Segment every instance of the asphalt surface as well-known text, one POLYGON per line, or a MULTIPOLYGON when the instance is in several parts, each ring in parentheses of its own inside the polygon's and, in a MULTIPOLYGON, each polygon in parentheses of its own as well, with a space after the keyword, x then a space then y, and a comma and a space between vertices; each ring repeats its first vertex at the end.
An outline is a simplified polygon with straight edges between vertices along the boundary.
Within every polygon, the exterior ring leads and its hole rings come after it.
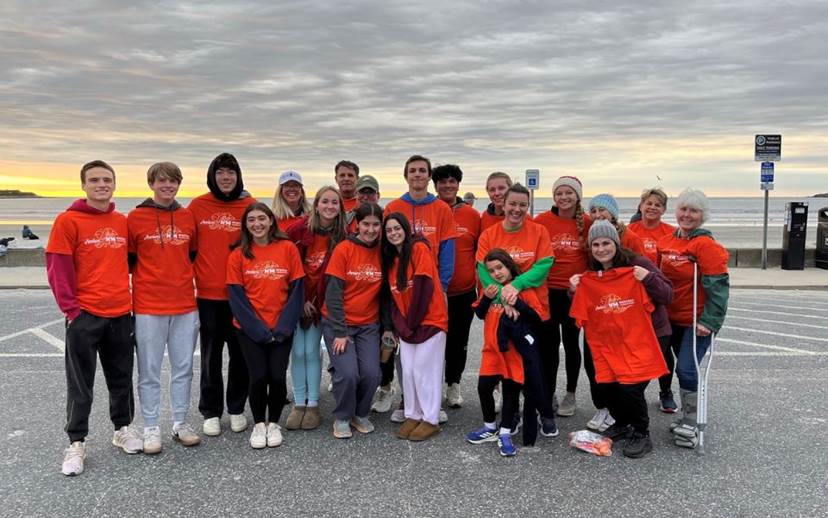
MULTIPOLYGON (((186 449, 170 441, 168 407, 163 415, 164 451, 158 456, 126 455, 112 446, 103 376, 99 371, 91 420, 86 473, 76 478, 63 477, 59 471, 66 440, 64 432, 65 382, 62 355, 63 325, 48 290, 4 290, 0 292, 0 498, 2 516, 177 516, 273 514, 279 516, 538 516, 542 514, 577 516, 826 516, 828 480, 826 380, 828 366, 828 291, 733 290, 727 322, 717 343, 712 378, 707 456, 673 446, 667 429, 671 417, 657 411, 657 384, 648 387, 654 452, 641 460, 625 459, 617 449, 611 458, 601 458, 569 448, 565 434, 583 427, 593 413, 585 374, 580 375, 577 415, 557 420, 562 434, 553 440, 540 437, 536 451, 521 450, 515 458, 500 458, 493 443, 474 446, 464 442, 464 434, 480 425, 481 417, 475 389, 482 329, 478 321, 473 325, 469 360, 462 386, 464 407, 449 411, 449 420, 437 438, 418 445, 396 439, 387 415, 374 415, 377 432, 344 441, 330 437, 332 397, 323 387, 323 426, 311 432, 285 432, 285 444, 275 449, 251 450, 247 433, 231 433, 226 416, 221 437, 204 439, 201 446, 186 449)), ((190 422, 200 427, 196 371, 190 422)))

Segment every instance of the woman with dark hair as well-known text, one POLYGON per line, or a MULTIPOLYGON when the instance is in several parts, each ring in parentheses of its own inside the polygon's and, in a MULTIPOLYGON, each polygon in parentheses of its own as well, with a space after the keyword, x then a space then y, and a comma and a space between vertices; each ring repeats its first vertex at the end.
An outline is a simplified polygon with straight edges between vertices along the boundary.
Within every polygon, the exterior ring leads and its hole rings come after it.
POLYGON ((255 424, 250 440, 251 448, 278 447, 282 442, 282 435, 278 423, 286 398, 286 375, 294 330, 301 314, 304 294, 303 279, 305 275, 298 251, 291 241, 279 229, 274 214, 266 204, 257 202, 248 206, 242 217, 242 229, 239 243, 228 259, 226 280, 230 304, 239 341, 248 368, 249 378, 249 401, 255 424))
POLYGON ((602 433, 614 441, 627 440, 622 453, 627 457, 639 458, 652 451, 652 443, 649 437, 649 420, 644 392, 650 380, 657 378, 667 372, 656 335, 669 327, 666 310, 672 295, 672 285, 650 260, 621 246, 621 240, 615 227, 608 221, 599 220, 592 224, 589 234, 590 254, 587 273, 574 275, 570 281, 575 292, 570 314, 585 331, 594 366, 594 376, 615 422, 602 433))
POLYGON ((380 305, 379 301, 382 277, 380 243, 382 209, 374 203, 364 203, 355 210, 357 233, 346 238, 333 249, 325 273, 325 299, 322 308, 322 331, 330 359, 330 368, 336 405, 334 411, 333 436, 344 439, 352 437, 351 426, 361 433, 373 433, 374 427, 368 417, 373 396, 381 378, 379 336, 380 305))
POLYGON ((412 239, 411 230, 405 214, 394 212, 387 216, 383 225, 382 251, 383 255, 383 276, 386 293, 390 294, 386 310, 400 341, 399 345, 403 387, 405 420, 396 434, 399 438, 414 441, 423 441, 439 433, 442 375, 448 325, 446 298, 435 285, 435 279, 439 279, 439 271, 427 241, 420 239, 412 239))
POLYGON ((318 404, 321 375, 321 364, 319 346, 321 336, 320 315, 325 293, 324 272, 333 249, 346 235, 343 202, 338 190, 331 186, 324 186, 316 193, 310 213, 291 225, 287 230, 288 236, 298 247, 305 271, 305 293, 303 313, 294 335, 291 357, 291 375, 294 406, 284 424, 287 430, 300 429, 309 430, 317 428, 321 421, 318 404))

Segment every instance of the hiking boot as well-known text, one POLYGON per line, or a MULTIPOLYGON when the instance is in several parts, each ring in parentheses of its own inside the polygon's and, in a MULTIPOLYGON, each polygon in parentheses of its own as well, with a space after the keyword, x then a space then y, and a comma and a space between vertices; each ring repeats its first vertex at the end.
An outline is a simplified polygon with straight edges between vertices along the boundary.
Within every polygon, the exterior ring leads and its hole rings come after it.
POLYGON ((374 398, 371 408, 372 411, 379 413, 385 413, 390 411, 392 406, 395 391, 393 387, 389 386, 388 388, 379 387, 376 392, 374 398))
POLYGON ((674 400, 674 396, 672 391, 668 390, 668 391, 660 393, 660 407, 661 412, 670 414, 674 414, 677 410, 677 406, 674 400))
POLYGON ((231 430, 234 432, 239 433, 245 431, 248 427, 248 422, 244 414, 230 414, 231 430))
POLYGON ((567 417, 574 415, 576 408, 576 396, 575 392, 567 392, 565 396, 558 406, 557 415, 567 417))
POLYGON ((439 425, 436 425, 423 421, 408 435, 408 440, 417 442, 426 440, 439 433, 440 429, 439 425))
POLYGON ((81 441, 76 441, 71 443, 69 447, 64 452, 64 458, 61 473, 67 476, 75 476, 81 474, 84 470, 84 463, 86 456, 85 447, 85 443, 81 441))
POLYGON ((366 417, 353 416, 350 421, 350 425, 359 432, 365 434, 371 433, 375 430, 374 426, 368 418, 366 417))
POLYGON ((540 432, 542 436, 549 437, 555 437, 559 435, 559 431, 556 425, 555 419, 553 417, 545 418, 539 416, 540 432))
POLYGON ((147 428, 144 432, 143 439, 143 450, 145 454, 157 454, 161 452, 162 448, 161 436, 159 426, 147 428))
POLYGON ((623 455, 630 458, 641 458, 652 451, 652 442, 648 433, 646 434, 638 432, 633 432, 624 446, 623 451, 623 455))
POLYGON ((517 452, 517 448, 513 445, 510 434, 500 434, 497 438, 497 442, 500 455, 504 457, 508 457, 515 456, 517 452))
POLYGON ((466 434, 466 441, 472 444, 480 444, 488 442, 495 442, 498 438, 498 430, 496 429, 489 428, 484 425, 478 429, 466 434))
POLYGON ((140 453, 143 449, 143 438, 129 426, 124 426, 114 432, 112 443, 115 446, 122 449, 126 454, 135 454, 140 453))
POLYGON ((600 431, 601 426, 603 425, 609 415, 610 415, 608 409, 602 408, 598 409, 594 416, 587 422, 586 427, 591 430, 596 431, 600 431))
POLYGON ((219 417, 213 417, 204 420, 202 429, 204 434, 208 436, 217 436, 221 434, 221 426, 219 417))
POLYGON ((340 439, 348 439, 352 437, 352 434, 350 424, 348 420, 335 419, 333 425, 333 437, 340 439))
POLYGON ((421 422, 417 420, 411 419, 406 419, 404 423, 400 427, 397 432, 397 437, 401 439, 408 439, 412 431, 418 427, 421 422))
POLYGON ((255 449, 264 449, 267 445, 267 428, 265 422, 261 422, 255 424, 249 440, 250 446, 255 449))
POLYGON ((194 446, 200 444, 201 440, 200 436, 197 433, 188 423, 182 423, 172 429, 172 437, 175 441, 180 442, 183 446, 188 447, 194 446))
POLYGON ((294 405, 289 414, 286 420, 285 425, 286 430, 297 430, 301 428, 306 410, 307 407, 304 406, 294 405))
POLYGON ((630 435, 632 431, 630 425, 620 425, 616 423, 607 428, 602 434, 603 436, 608 438, 615 442, 627 439, 630 435))
POLYGON ((402 397, 398 406, 392 413, 390 417, 390 421, 397 423, 402 423, 406 420, 404 408, 404 401, 402 397))
POLYGON ((311 407, 306 407, 301 423, 301 430, 311 430, 317 428, 321 423, 321 417, 318 405, 311 407))
POLYGON ((267 447, 277 447, 281 445, 283 441, 283 437, 281 431, 281 429, 279 425, 275 423, 268 423, 266 429, 266 443, 267 447))
POLYGON ((460 392, 460 383, 456 383, 448 385, 446 393, 446 402, 449 408, 460 408, 462 405, 464 400, 463 399, 460 392))

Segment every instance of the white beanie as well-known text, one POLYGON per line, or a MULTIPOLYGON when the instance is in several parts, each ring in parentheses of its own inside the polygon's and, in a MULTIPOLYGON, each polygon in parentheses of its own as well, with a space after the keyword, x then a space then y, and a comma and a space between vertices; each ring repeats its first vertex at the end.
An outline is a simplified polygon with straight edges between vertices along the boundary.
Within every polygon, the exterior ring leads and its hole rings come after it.
POLYGON ((571 188, 575 191, 579 201, 582 199, 582 185, 580 181, 577 177, 573 176, 561 176, 554 182, 552 191, 554 196, 554 194, 558 187, 563 186, 567 186, 571 188))

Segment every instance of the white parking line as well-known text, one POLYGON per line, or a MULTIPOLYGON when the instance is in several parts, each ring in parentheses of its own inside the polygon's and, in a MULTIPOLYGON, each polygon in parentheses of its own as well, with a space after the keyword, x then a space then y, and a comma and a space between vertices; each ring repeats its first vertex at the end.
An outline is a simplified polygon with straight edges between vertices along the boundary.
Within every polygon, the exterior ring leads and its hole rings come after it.
POLYGON ((822 352, 813 351, 788 347, 772 345, 758 343, 717 337, 716 339, 716 343, 722 342, 727 343, 731 343, 741 345, 745 345, 762 348, 788 352, 789 353, 797 353, 801 355, 816 356, 822 355, 822 352))
POLYGON ((815 341, 828 342, 828 338, 813 337, 793 334, 747 328, 737 327, 731 326, 727 326, 726 329, 749 332, 753 332, 757 333, 773 335, 778 336, 782 336, 788 338, 794 338, 804 340, 810 340, 815 341))
POLYGON ((0 358, 64 358, 64 354, 54 353, 0 353, 0 358))
MULTIPOLYGON (((775 308, 797 309, 817 311, 828 312, 828 308, 809 306, 794 306, 779 304, 775 301, 771 304, 775 308)), ((768 303, 753 302, 745 301, 741 301, 737 304, 746 305, 754 305, 762 307, 768 307, 768 303)))
POLYGON ((747 351, 723 351, 721 352, 716 352, 715 356, 720 357, 718 356, 749 357, 795 357, 828 356, 828 352, 821 352, 810 354, 787 352, 765 351, 745 352, 747 351))
POLYGON ((62 352, 65 350, 65 343, 61 340, 41 328, 34 328, 30 330, 31 334, 32 334, 52 345, 62 352))
POLYGON ((790 313, 775 311, 733 307, 728 307, 728 311, 739 311, 755 313, 765 313, 774 315, 785 316, 792 316, 806 318, 819 319, 824 321, 826 317, 819 315, 805 315, 798 313, 790 313))
POLYGON ((789 325, 797 327, 801 327, 814 328, 819 329, 828 330, 828 326, 824 326, 811 324, 799 323, 793 323, 789 321, 769 320, 770 319, 745 317, 733 315, 728 315, 726 318, 728 321, 733 319, 742 320, 762 322, 769 323, 775 323, 789 325))
POLYGON ((65 321, 65 319, 61 318, 30 328, 7 335, 0 337, 0 342, 20 336, 29 333, 31 333, 33 329, 42 329, 49 326, 65 321))

